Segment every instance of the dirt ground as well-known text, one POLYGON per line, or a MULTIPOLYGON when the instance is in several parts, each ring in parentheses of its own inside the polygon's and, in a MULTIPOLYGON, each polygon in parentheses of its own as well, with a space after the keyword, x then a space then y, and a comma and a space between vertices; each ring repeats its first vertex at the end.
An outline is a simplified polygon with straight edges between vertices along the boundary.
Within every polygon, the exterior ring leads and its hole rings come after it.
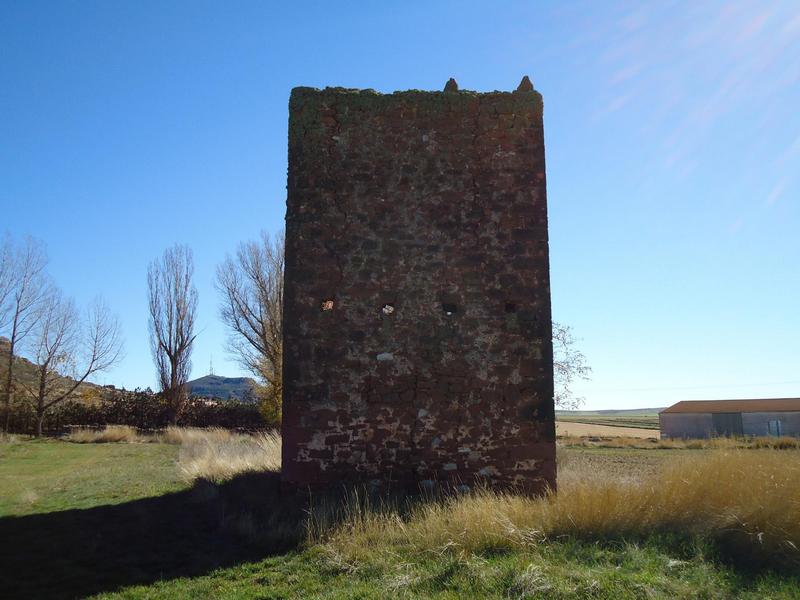
POLYGON ((689 452, 699 452, 697 451, 667 450, 651 450, 600 448, 570 448, 558 447, 558 460, 559 478, 568 477, 602 476, 608 478, 638 480, 642 477, 654 474, 665 464, 671 460, 679 460, 689 452))
POLYGON ((621 427, 591 424, 560 421, 556 420, 556 434, 560 436, 566 435, 573 436, 590 436, 619 437, 623 436, 641 438, 659 438, 659 430, 641 428, 621 427))

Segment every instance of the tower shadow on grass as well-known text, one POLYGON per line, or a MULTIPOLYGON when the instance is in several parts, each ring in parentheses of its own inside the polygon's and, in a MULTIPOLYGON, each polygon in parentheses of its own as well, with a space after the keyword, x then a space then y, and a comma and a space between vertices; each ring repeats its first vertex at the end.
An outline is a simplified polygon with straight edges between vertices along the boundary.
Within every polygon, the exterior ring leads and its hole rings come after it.
POLYGON ((296 547, 302 538, 305 512, 295 496, 281 494, 280 478, 277 473, 243 474, 224 484, 198 483, 190 490, 114 505, 0 519, 0 598, 75 598, 161 580, 198 576, 217 568, 255 561, 296 547))

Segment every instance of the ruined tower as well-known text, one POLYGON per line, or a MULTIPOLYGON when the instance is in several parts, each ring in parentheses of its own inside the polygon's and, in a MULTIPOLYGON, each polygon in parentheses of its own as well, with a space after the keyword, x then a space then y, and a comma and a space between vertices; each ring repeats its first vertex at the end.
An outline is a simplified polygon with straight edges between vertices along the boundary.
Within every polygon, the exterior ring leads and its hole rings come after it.
POLYGON ((284 326, 283 480, 288 484, 320 486, 349 482, 427 487, 440 483, 470 485, 478 481, 536 492, 555 484, 555 444, 548 242, 542 100, 526 77, 515 92, 461 92, 452 79, 443 92, 411 91, 381 94, 371 90, 294 88, 290 101, 284 326))

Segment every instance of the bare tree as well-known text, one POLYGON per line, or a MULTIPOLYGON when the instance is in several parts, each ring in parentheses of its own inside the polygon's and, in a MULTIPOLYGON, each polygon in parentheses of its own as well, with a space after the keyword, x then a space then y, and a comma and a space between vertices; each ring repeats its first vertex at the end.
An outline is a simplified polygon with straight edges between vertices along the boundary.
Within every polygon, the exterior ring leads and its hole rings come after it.
POLYGON ((32 357, 37 367, 37 377, 34 384, 19 382, 27 392, 33 403, 37 421, 36 436, 41 437, 44 419, 48 410, 71 396, 81 384, 94 374, 108 369, 121 358, 122 343, 118 321, 111 316, 106 305, 100 299, 92 305, 83 320, 78 312, 73 301, 64 298, 60 291, 52 290, 42 302, 40 318, 32 332, 32 357))
POLYGON ((195 338, 194 328, 197 299, 197 291, 193 283, 193 255, 188 246, 176 245, 165 251, 161 259, 151 262, 148 269, 149 318, 151 347, 158 374, 160 387, 170 407, 170 421, 175 424, 187 399, 185 386, 191 370, 191 355, 195 338))
POLYGON ((272 239, 267 232, 262 232, 259 240, 241 243, 234 257, 229 256, 217 269, 216 286, 222 297, 219 315, 230 331, 228 350, 237 358, 238 362, 266 385, 266 409, 274 413, 273 418, 279 419, 282 388, 282 322, 283 300, 284 244, 283 231, 272 239))
POLYGON ((4 331, 7 324, 11 311, 11 306, 10 299, 15 286, 14 259, 14 252, 13 243, 10 235, 6 233, 3 237, 0 247, 0 332, 4 331))
POLYGON ((44 273, 47 262, 46 253, 42 243, 32 238, 27 238, 20 249, 14 249, 10 241, 5 240, 3 248, 4 276, 6 281, 5 304, 0 316, 4 330, 8 332, 9 348, 3 393, 3 401, 5 412, 4 430, 8 431, 10 424, 14 361, 19 346, 37 324, 39 317, 39 309, 42 302, 47 296, 50 285, 44 273))
POLYGON ((554 368, 555 402, 556 406, 566 409, 576 409, 583 403, 584 398, 574 396, 571 386, 576 379, 588 380, 591 371, 582 352, 575 348, 576 340, 572 332, 572 327, 552 322, 552 333, 554 357, 554 368))

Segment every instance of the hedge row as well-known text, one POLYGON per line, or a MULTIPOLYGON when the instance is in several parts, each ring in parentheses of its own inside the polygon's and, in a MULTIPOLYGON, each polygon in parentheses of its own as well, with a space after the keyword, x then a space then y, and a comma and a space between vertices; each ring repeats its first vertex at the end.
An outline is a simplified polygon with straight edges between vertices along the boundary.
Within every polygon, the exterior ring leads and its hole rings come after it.
MULTIPOLYGON (((44 432, 50 436, 63 433, 73 426, 99 427, 106 425, 128 425, 142 429, 160 429, 169 425, 169 408, 161 396, 147 390, 133 392, 119 392, 91 405, 84 404, 74 401, 66 401, 51 408, 45 417, 44 432)), ((178 426, 205 427, 219 427, 232 429, 257 430, 269 428, 255 404, 249 404, 233 401, 218 402, 190 397, 178 419, 178 426)), ((12 409, 10 420, 10 433, 31 434, 36 430, 35 414, 30 404, 17 404, 12 409)))

